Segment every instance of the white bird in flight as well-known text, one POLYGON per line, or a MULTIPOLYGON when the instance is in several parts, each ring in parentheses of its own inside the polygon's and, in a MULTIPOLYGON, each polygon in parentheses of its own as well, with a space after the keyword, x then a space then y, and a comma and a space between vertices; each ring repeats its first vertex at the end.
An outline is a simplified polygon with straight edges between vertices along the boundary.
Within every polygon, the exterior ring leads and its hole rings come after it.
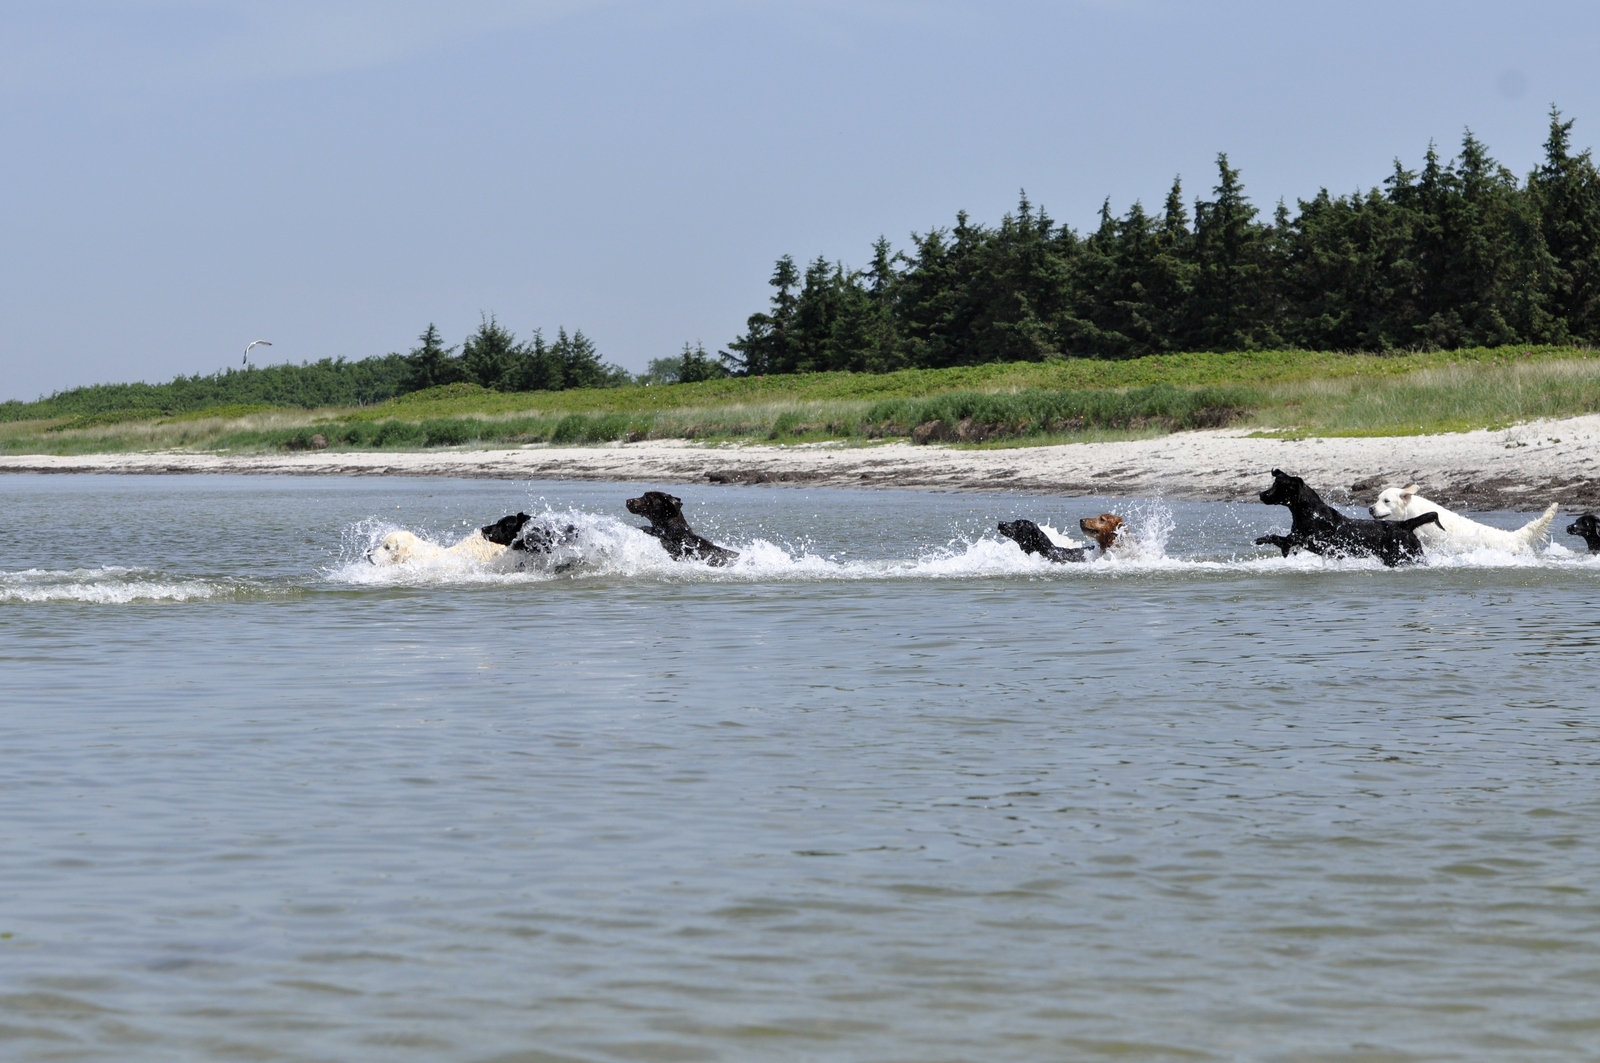
POLYGON ((259 345, 264 346, 269 346, 273 345, 269 341, 261 340, 256 340, 247 345, 244 351, 244 355, 243 364, 248 364, 248 357, 250 350, 259 345))

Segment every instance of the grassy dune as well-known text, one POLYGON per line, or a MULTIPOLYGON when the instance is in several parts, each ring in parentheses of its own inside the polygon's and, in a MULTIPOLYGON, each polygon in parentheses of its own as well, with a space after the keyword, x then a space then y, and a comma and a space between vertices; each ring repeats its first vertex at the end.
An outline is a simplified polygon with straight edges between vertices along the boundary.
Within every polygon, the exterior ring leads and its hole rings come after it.
POLYGON ((347 449, 574 444, 653 438, 770 441, 911 439, 991 446, 1133 437, 1230 423, 1284 435, 1400 435, 1456 431, 1600 411, 1600 355, 1573 347, 1500 349, 1381 356, 1295 351, 1165 355, 1118 362, 1080 359, 873 375, 835 373, 710 381, 693 384, 506 395, 457 384, 362 408, 313 410, 234 406, 170 416, 150 408, 114 411, 71 419, 37 417, 0 423, 0 452, 63 454, 165 449, 271 451, 319 448, 347 449))

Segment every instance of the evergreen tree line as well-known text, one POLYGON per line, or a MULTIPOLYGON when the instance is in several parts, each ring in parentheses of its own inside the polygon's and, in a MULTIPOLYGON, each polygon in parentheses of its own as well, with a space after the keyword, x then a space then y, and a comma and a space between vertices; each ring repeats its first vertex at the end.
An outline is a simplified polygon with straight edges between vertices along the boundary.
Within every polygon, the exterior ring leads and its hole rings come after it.
POLYGON ((152 414, 178 414, 232 405, 264 405, 308 408, 371 405, 399 395, 410 370, 404 355, 392 354, 349 361, 342 358, 303 364, 227 369, 211 375, 180 376, 163 384, 136 383, 91 385, 61 391, 35 402, 0 401, 0 421, 67 416, 95 415, 123 411, 146 411, 152 414))
POLYGON ((1217 156, 1218 178, 1210 199, 1195 199, 1191 215, 1178 180, 1157 214, 1136 203, 1120 218, 1104 203, 1096 229, 1084 235, 1057 223, 1023 196, 1016 212, 987 228, 958 213, 955 227, 914 234, 904 253, 879 238, 866 269, 851 269, 820 257, 801 270, 789 255, 776 262, 771 303, 720 356, 732 370, 748 375, 826 370, 886 371, 1077 356, 1123 358, 1169 351, 1216 351, 1289 347, 1325 350, 1445 349, 1524 343, 1600 343, 1600 177, 1589 150, 1573 154, 1570 122, 1552 108, 1543 161, 1521 182, 1468 131, 1456 158, 1444 162, 1431 144, 1417 172, 1397 164, 1381 187, 1336 197, 1324 189, 1291 212, 1281 201, 1270 218, 1261 217, 1226 155, 1217 156))
POLYGON ((723 362, 709 355, 702 342, 692 346, 686 341, 679 356, 651 359, 645 372, 634 379, 636 383, 647 384, 691 383, 727 377, 731 374, 723 362))
POLYGON ((411 352, 404 357, 409 369, 401 388, 404 393, 452 383, 471 383, 496 391, 558 391, 567 389, 618 386, 632 381, 626 370, 603 362, 593 342, 579 329, 570 335, 561 327, 554 342, 546 341, 541 331, 536 329, 530 341, 522 342, 492 317, 484 318, 479 328, 458 347, 445 347, 436 327, 430 323, 411 352))
MULTIPOLYGON (((490 316, 459 346, 445 347, 435 326, 429 325, 412 351, 350 361, 340 358, 307 363, 228 369, 209 375, 180 376, 167 383, 98 384, 64 390, 34 402, 0 401, 0 422, 32 418, 94 415, 130 411, 170 415, 234 405, 268 405, 308 408, 373 405, 407 393, 442 384, 465 382, 500 391, 608 387, 631 382, 628 372, 603 362, 593 343, 580 331, 559 330, 555 342, 546 342, 539 331, 525 344, 490 316)), ((698 366, 708 376, 727 372, 701 348, 690 369, 691 377, 698 366)))

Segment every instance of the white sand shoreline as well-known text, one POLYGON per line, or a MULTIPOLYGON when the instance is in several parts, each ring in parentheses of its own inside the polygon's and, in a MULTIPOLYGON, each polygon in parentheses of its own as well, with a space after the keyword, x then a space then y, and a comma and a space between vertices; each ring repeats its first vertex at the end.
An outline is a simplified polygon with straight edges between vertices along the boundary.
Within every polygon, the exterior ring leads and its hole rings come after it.
POLYGON ((332 475, 355 476, 388 475, 541 480, 596 480, 660 483, 710 482, 1026 493, 1068 496, 1155 496, 1189 500, 1253 500, 1274 466, 1300 474, 1336 503, 1365 500, 1384 485, 1418 482, 1439 502, 1480 509, 1538 509, 1555 500, 1574 510, 1600 505, 1600 414, 1554 421, 1533 422, 1504 430, 1429 436, 1287 440, 1248 438, 1248 430, 1228 429, 1179 433, 1151 439, 971 451, 898 442, 877 445, 705 445, 673 440, 580 447, 533 446, 498 450, 442 449, 410 452, 334 451, 239 455, 180 452, 0 456, 0 472, 24 473, 332 475))

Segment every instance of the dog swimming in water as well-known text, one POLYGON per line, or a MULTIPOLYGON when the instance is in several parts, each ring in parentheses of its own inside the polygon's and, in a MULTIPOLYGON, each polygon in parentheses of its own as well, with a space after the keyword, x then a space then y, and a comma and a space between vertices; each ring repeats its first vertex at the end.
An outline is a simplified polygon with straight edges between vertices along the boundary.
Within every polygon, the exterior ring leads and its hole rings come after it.
POLYGON ((555 547, 570 543, 576 535, 576 528, 569 524, 561 528, 519 512, 477 529, 452 545, 441 546, 406 530, 389 532, 365 556, 371 564, 383 566, 457 558, 483 563, 496 561, 511 553, 548 555, 555 547))
POLYGON ((713 566, 727 565, 739 557, 738 552, 722 547, 693 532, 683 515, 681 498, 659 491, 648 491, 639 497, 626 500, 626 507, 630 513, 644 517, 650 521, 650 526, 640 530, 658 539, 669 555, 678 560, 698 560, 713 566))

